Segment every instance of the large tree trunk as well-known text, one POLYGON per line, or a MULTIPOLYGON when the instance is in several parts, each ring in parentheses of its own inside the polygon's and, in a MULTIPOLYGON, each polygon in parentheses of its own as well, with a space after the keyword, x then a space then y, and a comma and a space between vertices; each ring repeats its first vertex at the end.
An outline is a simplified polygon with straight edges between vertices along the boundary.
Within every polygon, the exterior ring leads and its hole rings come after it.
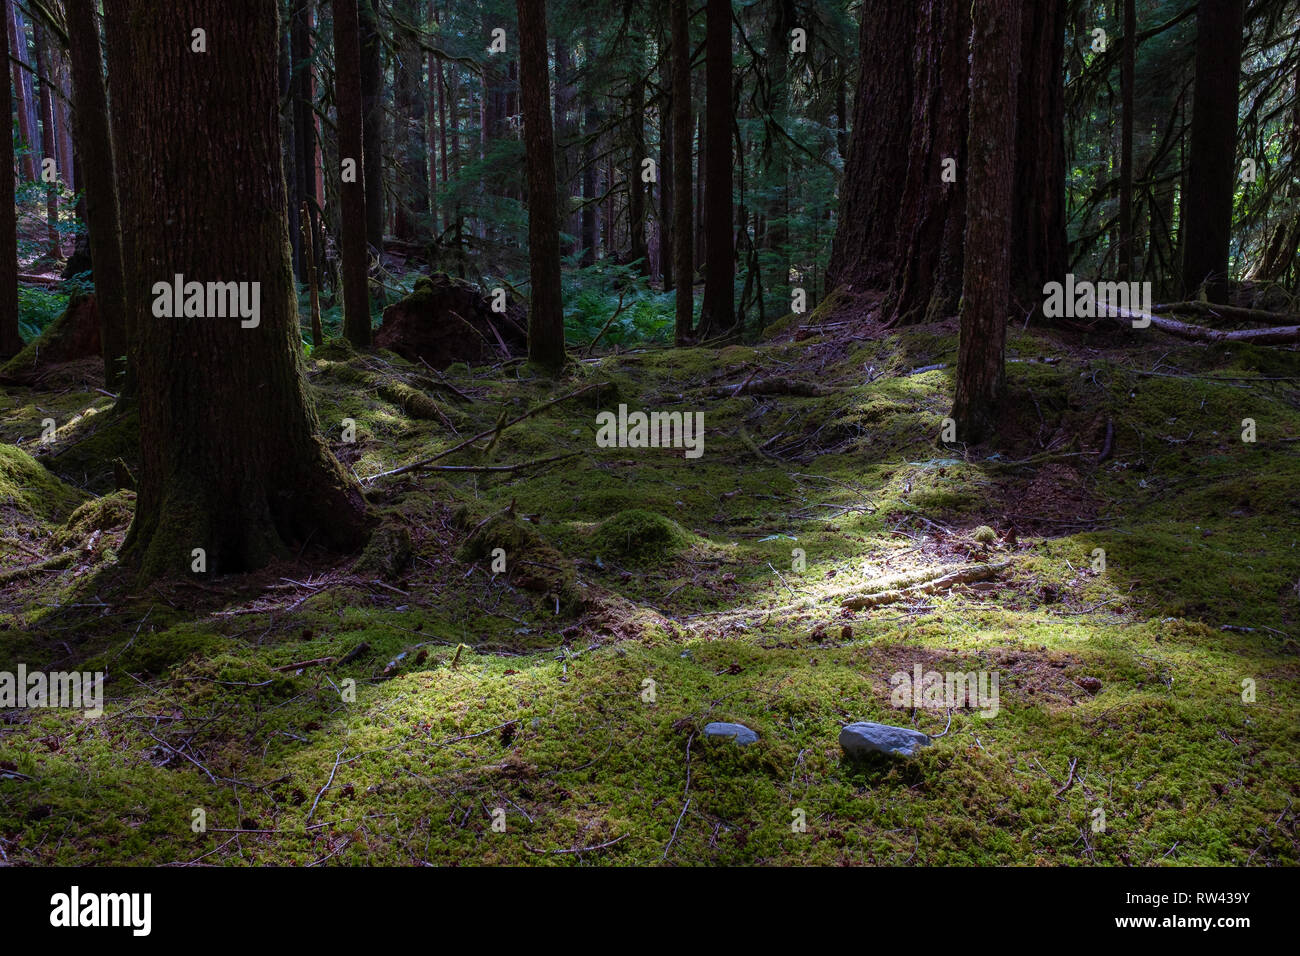
POLYGON ((130 197, 150 197, 125 209, 125 227, 137 236, 140 275, 166 286, 178 274, 188 282, 259 282, 260 322, 247 328, 239 318, 170 318, 157 316, 157 301, 139 315, 141 462, 136 513, 122 553, 147 578, 195 570, 195 549, 203 549, 207 572, 239 572, 259 567, 305 542, 350 550, 363 540, 366 526, 362 496, 318 436, 305 393, 288 242, 285 185, 280 166, 276 67, 277 17, 275 5, 236 8, 222 0, 105 0, 106 16, 122 31, 109 45, 130 52, 125 72, 114 76, 114 107, 135 135, 131 150, 118 155, 130 197), (204 24, 209 52, 191 54, 188 39, 195 23, 204 24), (220 149, 196 148, 196 144, 220 144, 220 149))
POLYGON ((675 308, 675 342, 680 345, 686 343, 693 335, 693 248, 691 151, 692 135, 689 22, 688 0, 671 0, 670 13, 671 24, 673 173, 674 203, 673 211, 675 308))
POLYGON ((630 196, 628 205, 630 258, 634 261, 639 261, 638 273, 646 277, 650 274, 646 238, 646 196, 647 184, 643 182, 642 163, 647 156, 645 129, 645 48, 643 39, 634 42, 633 74, 630 85, 629 120, 631 128, 631 161, 628 166, 627 181, 630 196))
MULTIPOLYGON (((15 158, 13 139, 10 135, 0 135, 0 358, 11 357, 21 350, 23 344, 19 333, 18 316, 18 278, 16 233, 15 176, 15 158)), ((0 69, 0 103, 7 124, 11 97, 11 72, 7 69, 0 69)), ((8 54, 10 22, 6 10, 0 10, 0 50, 8 54)))
POLYGON ((356 160, 354 181, 341 181, 341 251, 344 292, 344 335, 356 348, 369 348, 371 343, 371 318, 369 309, 366 187, 360 171, 365 168, 363 138, 363 98, 360 79, 361 64, 358 31, 358 2, 364 4, 367 0, 333 0, 335 59, 335 97, 337 108, 340 161, 356 160))
MULTIPOLYGON (((294 193, 292 197, 291 222, 295 211, 300 211, 305 203, 310 217, 313 237, 318 225, 320 203, 316 191, 315 157, 316 153, 315 120, 312 107, 314 97, 312 68, 312 0, 294 0, 291 28, 291 79, 290 84, 292 107, 294 193)), ((296 265, 299 279, 304 282, 308 271, 300 250, 296 265)))
POLYGON ((893 0, 887 3, 864 4, 859 36, 860 64, 848 154, 840 192, 837 225, 827 272, 828 290, 844 284, 860 289, 886 286, 892 272, 897 238, 899 184, 904 181, 908 169, 910 129, 909 115, 913 96, 912 49, 899 38, 911 38, 917 28, 917 0, 893 0))
POLYGON ((1210 302, 1226 301, 1234 192, 1238 91, 1242 44, 1243 0, 1200 0, 1197 17, 1196 68, 1188 170, 1188 186, 1181 205, 1184 215, 1186 241, 1183 262, 1183 280, 1188 299, 1205 283, 1210 302))
POLYGON ((668 292, 674 288, 673 273, 674 241, 673 215, 674 209, 674 167, 673 126, 675 122, 672 107, 672 55, 666 37, 661 34, 659 78, 661 92, 658 102, 659 131, 658 192, 658 228, 660 273, 663 291, 668 292))
POLYGON ((1007 312, 1011 288, 1011 244, 1015 161, 1017 77, 1023 0, 975 0, 972 10, 974 29, 970 43, 970 131, 965 248, 959 352, 953 417, 957 425, 957 440, 975 444, 989 435, 996 423, 997 406, 1004 388, 1004 358, 1007 312))
POLYGON ((550 107, 545 0, 517 0, 519 32, 520 82, 528 174, 529 241, 531 294, 528 327, 528 348, 530 360, 551 371, 559 371, 565 361, 554 140, 550 107))
POLYGON ((706 235, 706 272, 699 331, 701 338, 730 329, 735 321, 734 297, 735 265, 732 194, 732 87, 731 0, 708 0, 706 11, 706 150, 707 154, 705 211, 706 235))
POLYGON ((1025 0, 1021 33, 1020 70, 1017 98, 1015 193, 1011 255, 1013 292, 1027 303, 1041 303, 1044 283, 1062 280, 1067 267, 1067 239, 1065 210, 1064 43, 1067 0, 1025 0))
POLYGON ((66 0, 70 57, 75 106, 73 121, 80 154, 94 159, 82 167, 87 223, 107 388, 111 390, 118 386, 125 369, 122 359, 127 355, 125 284, 120 214, 116 187, 116 169, 105 84, 102 72, 102 54, 94 0, 66 0))
POLYGON ((366 206, 366 237, 369 245, 378 250, 382 249, 385 222, 383 178, 383 128, 384 118, 382 106, 383 70, 381 39, 379 29, 378 0, 358 0, 357 5, 359 22, 361 57, 360 75, 365 151, 364 189, 366 206))
POLYGON ((576 164, 573 158, 573 141, 577 136, 576 124, 574 120, 575 96, 572 84, 573 59, 571 49, 563 38, 556 37, 555 42, 555 63, 556 81, 555 104, 555 133, 557 137, 557 176, 562 206, 562 228, 573 238, 569 246, 569 254, 575 254, 581 251, 578 219, 572 213, 573 184, 576 177, 576 164))

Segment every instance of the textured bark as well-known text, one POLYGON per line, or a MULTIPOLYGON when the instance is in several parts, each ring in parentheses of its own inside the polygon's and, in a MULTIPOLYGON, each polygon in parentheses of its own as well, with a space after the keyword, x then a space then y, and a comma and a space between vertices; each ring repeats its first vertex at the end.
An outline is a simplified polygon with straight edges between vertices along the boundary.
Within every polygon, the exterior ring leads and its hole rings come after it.
POLYGON ((649 275, 645 226, 647 185, 642 179, 642 162, 648 155, 646 147, 645 120, 644 40, 634 44, 637 55, 634 59, 630 89, 628 121, 630 125, 631 157, 627 172, 627 179, 629 191, 629 256, 634 261, 639 260, 638 272, 645 277, 649 275))
POLYGON ((910 46, 899 38, 911 38, 916 30, 917 0, 897 0, 887 3, 864 4, 859 38, 860 60, 851 136, 839 200, 839 214, 827 275, 829 289, 845 283, 857 288, 884 287, 892 272, 896 244, 900 186, 907 174, 910 131, 909 114, 913 95, 912 56, 910 46))
POLYGON ((116 168, 102 65, 102 55, 94 0, 66 0, 70 59, 75 105, 73 117, 75 137, 81 154, 95 158, 82 169, 85 208, 105 370, 106 388, 116 389, 125 370, 124 360, 127 352, 125 285, 121 225, 116 183, 116 168))
POLYGON ((661 93, 658 102, 660 146, 659 150, 658 231, 660 276, 663 290, 667 292, 674 288, 673 268, 674 242, 673 218, 674 210, 674 165, 673 126, 675 122, 672 107, 672 60, 671 51, 665 38, 661 40, 661 58, 659 74, 661 93))
POLYGON ((1203 282, 1207 287, 1207 297, 1214 302, 1226 301, 1235 178, 1236 137, 1244 0, 1201 0, 1197 15, 1196 66, 1187 189, 1180 207, 1184 210, 1185 234, 1183 277, 1187 298, 1192 298, 1203 282))
POLYGON ((892 270, 894 280, 883 311, 891 322, 929 321, 955 312, 962 281, 968 126, 968 42, 971 31, 970 4, 964 0, 920 0, 914 57, 916 75, 911 113, 911 137, 906 153, 910 161, 899 204, 898 238, 892 270), (944 159, 956 159, 957 181, 945 184, 941 178, 944 159))
MULTIPOLYGON (((788 122, 789 102, 790 33, 795 24, 794 0, 777 0, 768 35, 767 55, 770 98, 766 106, 769 126, 765 141, 763 163, 765 176, 776 195, 761 208, 766 221, 762 242, 779 264, 776 270, 774 286, 784 287, 790 284, 790 267, 788 259, 789 179, 790 166, 787 145, 779 135, 773 135, 771 124, 783 128, 788 122)), ((840 124, 846 120, 841 114, 840 124)))
POLYGON ((573 61, 571 49, 562 38, 556 37, 555 42, 555 63, 556 81, 555 104, 555 132, 557 139, 557 177, 562 205, 562 228, 573 238, 569 245, 569 254, 577 254, 581 249, 579 234, 579 220, 571 211, 577 163, 574 158, 573 142, 577 136, 576 124, 574 120, 575 96, 572 84, 573 61))
POLYGON ((350 550, 366 533, 361 494, 319 438, 305 392, 289 251, 285 184, 279 163, 276 5, 235 8, 221 0, 106 0, 110 57, 125 69, 113 76, 114 109, 135 133, 132 149, 118 154, 129 196, 150 198, 124 207, 124 226, 136 236, 140 272, 149 284, 183 274, 187 281, 260 282, 259 325, 245 329, 238 318, 162 318, 145 304, 138 318, 141 465, 135 516, 124 546, 123 559, 137 565, 142 579, 191 571, 193 548, 204 548, 208 573, 241 572, 295 552, 304 542, 350 550), (196 21, 207 31, 208 53, 191 53, 188 38, 196 21))
POLYGON ((558 371, 565 363, 555 158, 549 88, 545 0, 517 0, 522 106, 528 175, 529 205, 530 304, 528 326, 528 347, 530 360, 549 370, 558 371))
POLYGON ((672 85, 673 185, 674 189, 673 226, 674 244, 673 257, 676 289, 675 340, 679 345, 688 341, 693 333, 693 251, 691 151, 692 135, 689 23, 688 0, 671 0, 670 15, 671 27, 672 85))
POLYGON ((57 46, 52 48, 52 56, 57 87, 60 94, 54 101, 54 118, 58 148, 58 164, 61 178, 69 190, 77 191, 79 182, 79 177, 74 156, 75 152, 72 135, 70 111, 71 89, 66 56, 63 50, 57 46))
POLYGON ((366 225, 366 237, 369 245, 376 249, 382 249, 385 222, 383 177, 383 127, 384 119, 382 106, 383 68, 381 39, 379 31, 378 0, 357 0, 357 13, 359 21, 361 56, 360 79, 364 128, 366 225))
POLYGON ((1027 303, 1041 303, 1044 283, 1063 280, 1067 263, 1067 242, 1065 212, 1064 45, 1067 0, 1026 0, 1022 15, 1020 70, 1017 99, 1016 162, 1012 251, 1012 291, 1027 303))
MULTIPOLYGON (((4 134, 0 139, 0 358, 10 358, 23 348, 18 325, 18 278, 16 234, 15 177, 15 157, 12 137, 4 134)), ((0 68, 0 99, 7 124, 12 91, 10 70, 0 68)), ((8 52, 10 22, 6 10, 0 10, 0 51, 8 52)))
POLYGON ((731 33, 732 17, 731 0, 707 0, 706 15, 706 147, 707 152, 705 216, 706 238, 706 271, 699 334, 702 338, 731 328, 735 321, 734 293, 735 269, 732 192, 732 50, 731 33))
POLYGON ((1015 127, 1022 0, 975 0, 972 10, 974 24, 970 57, 970 141, 968 153, 966 230, 959 351, 953 417, 957 424, 957 440, 973 444, 988 436, 996 422, 997 406, 1004 390, 1006 321, 1011 289, 1010 251, 1015 167, 1015 127))
POLYGON ((582 191, 583 203, 580 216, 581 230, 582 265, 587 266, 593 264, 597 258, 599 234, 597 191, 596 131, 600 124, 600 116, 588 97, 584 97, 586 104, 583 110, 584 140, 582 155, 582 191))
MULTIPOLYGON (((292 105, 294 192, 291 198, 291 213, 306 209, 310 218, 309 223, 314 236, 320 205, 316 191, 315 158, 315 129, 312 102, 314 98, 314 86, 311 65, 313 55, 311 34, 312 24, 312 0, 294 0, 291 24, 291 74, 290 89, 292 105)), ((308 271, 307 264, 303 261, 302 250, 315 244, 299 242, 299 252, 295 264, 299 281, 305 281, 308 271)))
POLYGON ((344 301, 344 335, 356 348, 369 348, 371 343, 371 320, 369 306, 367 237, 367 189, 360 171, 366 168, 363 143, 363 98, 360 79, 361 63, 358 35, 358 2, 364 4, 367 0, 332 0, 334 17, 335 81, 340 157, 356 159, 357 181, 340 183, 341 201, 341 249, 344 301))

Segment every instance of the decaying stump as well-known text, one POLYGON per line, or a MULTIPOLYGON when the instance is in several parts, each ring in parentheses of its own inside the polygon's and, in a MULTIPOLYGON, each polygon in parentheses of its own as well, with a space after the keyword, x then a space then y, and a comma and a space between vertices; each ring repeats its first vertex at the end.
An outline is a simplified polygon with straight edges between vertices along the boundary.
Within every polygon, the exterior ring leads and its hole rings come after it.
POLYGON ((504 313, 492 311, 492 297, 485 297, 476 285, 444 274, 419 279, 412 294, 384 310, 382 324, 375 337, 375 346, 394 352, 411 361, 423 361, 435 368, 444 368, 459 361, 478 365, 526 352, 526 308, 506 297, 504 313))

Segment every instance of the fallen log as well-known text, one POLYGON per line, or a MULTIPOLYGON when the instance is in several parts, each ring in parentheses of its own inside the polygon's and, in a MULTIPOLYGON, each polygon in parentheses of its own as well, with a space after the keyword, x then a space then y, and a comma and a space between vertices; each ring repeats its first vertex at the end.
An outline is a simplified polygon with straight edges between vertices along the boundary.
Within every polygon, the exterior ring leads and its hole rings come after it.
POLYGON ((1276 326, 1280 322, 1300 321, 1300 315, 1272 312, 1267 310, 1215 304, 1201 301, 1185 301, 1155 305, 1152 309, 1153 313, 1164 315, 1175 315, 1181 313, 1190 313, 1216 317, 1231 321, 1262 323, 1276 326))
POLYGON ((931 578, 908 587, 857 594, 844 599, 841 603, 842 607, 856 609, 872 607, 905 599, 914 595, 942 590, 961 584, 988 580, 1010 565, 1009 559, 1003 561, 969 566, 950 571, 935 569, 931 578))
POLYGON ((1112 307, 1111 314, 1101 316, 1129 328, 1142 328, 1148 326, 1184 339, 1209 342, 1237 342, 1264 345, 1300 343, 1300 325, 1229 331, 1212 329, 1121 307, 1112 307), (1134 320, 1146 325, 1132 326, 1134 320))

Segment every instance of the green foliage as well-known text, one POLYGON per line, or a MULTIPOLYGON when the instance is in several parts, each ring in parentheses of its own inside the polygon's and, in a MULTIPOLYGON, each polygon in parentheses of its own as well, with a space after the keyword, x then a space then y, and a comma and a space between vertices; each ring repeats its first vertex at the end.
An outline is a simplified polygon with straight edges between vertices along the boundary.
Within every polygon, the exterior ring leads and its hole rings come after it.
POLYGON ((32 341, 65 312, 70 298, 68 291, 61 289, 51 289, 41 286, 20 284, 18 292, 19 300, 19 323, 20 331, 25 341, 32 341))
POLYGON ((570 343, 585 344, 593 339, 622 305, 622 311, 600 338, 600 346, 630 345, 648 343, 668 343, 672 341, 675 321, 675 294, 657 292, 639 275, 635 266, 600 262, 593 266, 565 274, 563 283, 566 338, 570 343))

